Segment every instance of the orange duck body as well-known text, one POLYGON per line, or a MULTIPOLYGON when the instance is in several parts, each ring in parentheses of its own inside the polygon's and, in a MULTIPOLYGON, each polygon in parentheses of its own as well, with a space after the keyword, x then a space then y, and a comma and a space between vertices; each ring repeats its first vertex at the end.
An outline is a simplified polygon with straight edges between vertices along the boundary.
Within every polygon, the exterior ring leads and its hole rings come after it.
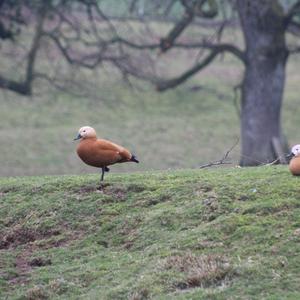
POLYGON ((292 174, 298 176, 300 175, 300 156, 297 156, 292 158, 289 164, 289 168, 292 174))
POLYGON ((87 164, 96 167, 102 168, 116 163, 129 162, 132 158, 132 154, 126 149, 120 146, 109 141, 103 139, 91 138, 86 138, 81 140, 77 147, 77 153, 80 158, 87 164))
POLYGON ((299 176, 300 174, 300 146, 299 144, 292 147, 291 152, 289 156, 290 158, 292 155, 292 158, 289 163, 289 169, 292 174, 296 176, 299 176))

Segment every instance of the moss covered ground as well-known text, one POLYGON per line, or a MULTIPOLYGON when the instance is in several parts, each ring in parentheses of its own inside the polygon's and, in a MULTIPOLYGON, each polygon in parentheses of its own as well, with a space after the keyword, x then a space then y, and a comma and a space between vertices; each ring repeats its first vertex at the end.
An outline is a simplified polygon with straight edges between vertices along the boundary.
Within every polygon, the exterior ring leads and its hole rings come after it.
POLYGON ((170 171, 107 175, 103 191, 98 191, 99 175, 73 176, 20 177, 0 178, 0 299, 202 299, 300 299, 300 179, 290 175, 286 166, 265 166, 257 168, 232 168, 170 171))

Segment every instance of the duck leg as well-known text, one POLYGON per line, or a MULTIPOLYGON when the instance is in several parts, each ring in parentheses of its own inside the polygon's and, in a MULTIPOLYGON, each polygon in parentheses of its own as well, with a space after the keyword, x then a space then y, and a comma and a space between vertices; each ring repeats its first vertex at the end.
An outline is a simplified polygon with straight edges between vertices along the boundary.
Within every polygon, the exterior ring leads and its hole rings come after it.
POLYGON ((101 181, 100 179, 101 183, 104 179, 105 167, 100 168, 102 169, 102 170, 101 181))
POLYGON ((103 189, 103 185, 104 177, 105 172, 109 172, 110 170, 109 168, 105 166, 106 167, 103 167, 101 168, 102 172, 101 171, 100 185, 99 190, 102 190, 103 189))
POLYGON ((105 169, 105 167, 102 167, 101 169, 102 171, 100 181, 100 185, 98 189, 100 191, 104 190, 103 189, 103 184, 105 169))

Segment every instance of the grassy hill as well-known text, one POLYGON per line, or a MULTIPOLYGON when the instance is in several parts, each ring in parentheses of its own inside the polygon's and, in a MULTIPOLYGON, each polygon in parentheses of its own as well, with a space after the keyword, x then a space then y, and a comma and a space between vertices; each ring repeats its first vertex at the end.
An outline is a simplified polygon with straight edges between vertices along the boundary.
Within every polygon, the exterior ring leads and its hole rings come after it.
POLYGON ((0 178, 0 299, 213 299, 300 299, 300 225, 299 178, 291 176, 285 166, 267 166, 258 168, 233 168, 153 172, 130 174, 108 174, 103 192, 97 190, 99 175, 0 178))

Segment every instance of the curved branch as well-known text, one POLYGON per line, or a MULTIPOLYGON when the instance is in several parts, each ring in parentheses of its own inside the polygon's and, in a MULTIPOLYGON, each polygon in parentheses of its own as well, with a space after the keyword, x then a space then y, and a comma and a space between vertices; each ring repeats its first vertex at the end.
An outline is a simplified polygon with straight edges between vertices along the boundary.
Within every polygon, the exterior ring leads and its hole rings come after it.
MULTIPOLYGON (((190 49, 192 50, 201 48, 206 49, 216 50, 224 52, 228 52, 234 55, 243 62, 245 62, 245 53, 237 47, 234 45, 227 43, 221 43, 217 44, 204 42, 200 42, 198 43, 175 43, 171 46, 174 48, 181 48, 189 50, 190 49)), ((122 43, 127 46, 137 50, 146 50, 144 49, 153 50, 158 49, 160 48, 160 44, 156 43, 148 44, 137 44, 131 41, 123 39, 123 38, 118 37, 108 41, 104 42, 108 44, 118 43, 122 43)))
POLYGON ((158 81, 156 84, 156 89, 161 92, 175 87, 186 81, 189 78, 198 72, 203 69, 215 59, 216 57, 221 51, 215 49, 202 61, 198 64, 197 64, 187 71, 178 77, 169 80, 163 81, 158 81))
POLYGON ((0 75, 0 88, 8 90, 13 91, 21 95, 25 95, 26 96, 30 95, 30 89, 29 89, 27 84, 23 82, 19 82, 5 78, 4 77, 0 75))
POLYGON ((205 43, 189 43, 191 44, 185 43, 177 43, 172 46, 176 48, 193 49, 202 48, 206 49, 217 50, 221 52, 228 52, 234 55, 238 58, 243 62, 247 61, 246 60, 244 51, 241 50, 237 47, 231 44, 225 43, 214 44, 212 43, 207 43, 203 42, 205 43))
POLYGON ((161 39, 160 44, 161 51, 164 52, 168 51, 173 45, 175 41, 181 34, 185 29, 194 19, 196 16, 206 18, 212 18, 216 16, 218 12, 217 5, 215 0, 198 0, 194 2, 183 0, 181 0, 181 4, 185 7, 185 11, 181 19, 175 25, 171 30, 167 36, 167 37, 161 39), (210 10, 204 10, 203 7, 207 3, 210 10))

